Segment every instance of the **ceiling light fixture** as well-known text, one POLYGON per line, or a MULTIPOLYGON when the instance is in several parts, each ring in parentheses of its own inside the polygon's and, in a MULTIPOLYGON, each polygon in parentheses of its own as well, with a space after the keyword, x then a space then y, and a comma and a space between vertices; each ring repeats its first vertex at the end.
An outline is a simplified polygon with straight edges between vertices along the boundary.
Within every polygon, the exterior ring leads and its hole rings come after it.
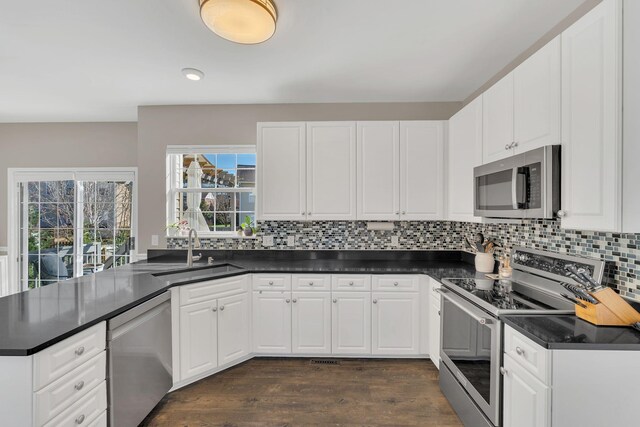
POLYGON ((198 81, 204 78, 204 73, 201 71, 197 69, 191 68, 185 68, 183 69, 182 70, 182 74, 188 79, 194 81, 198 81))
POLYGON ((273 0, 199 0, 201 17, 207 27, 222 38, 241 44, 255 44, 263 42, 272 37, 276 29, 277 13, 273 0))

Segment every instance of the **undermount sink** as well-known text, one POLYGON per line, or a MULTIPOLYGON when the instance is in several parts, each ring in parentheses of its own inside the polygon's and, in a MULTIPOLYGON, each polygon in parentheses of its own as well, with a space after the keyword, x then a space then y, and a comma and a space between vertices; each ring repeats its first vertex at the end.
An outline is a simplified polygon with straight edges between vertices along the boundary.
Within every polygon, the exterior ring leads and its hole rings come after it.
POLYGON ((152 276, 166 280, 172 284, 192 282, 196 282, 213 278, 231 272, 242 272, 244 269, 231 264, 224 263, 226 264, 209 265, 162 272, 152 274, 152 276))

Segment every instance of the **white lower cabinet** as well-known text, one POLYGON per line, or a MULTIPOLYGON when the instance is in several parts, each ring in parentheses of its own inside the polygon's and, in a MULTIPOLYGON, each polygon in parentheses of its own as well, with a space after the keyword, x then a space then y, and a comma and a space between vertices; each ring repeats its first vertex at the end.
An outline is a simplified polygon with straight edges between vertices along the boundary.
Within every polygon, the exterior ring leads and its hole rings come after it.
POLYGON ((550 425, 550 388, 536 378, 508 355, 504 355, 503 382, 503 400, 504 404, 503 417, 503 427, 544 427, 550 425))
POLYGON ((186 379, 217 367, 218 343, 217 330, 218 332, 217 299, 200 303, 192 304, 180 308, 180 364, 181 378, 186 379))
POLYGON ((292 322, 292 352, 299 354, 331 354, 331 292, 292 292, 291 316, 292 322))
POLYGON ((254 291, 253 296, 252 315, 253 319, 252 323, 253 329, 253 352, 261 354, 286 354, 291 353, 291 291, 254 291))
POLYGON ((373 292, 372 297, 372 355, 419 355, 419 294, 412 292, 373 292))
POLYGON ((248 293, 240 294, 218 299, 218 364, 221 365, 232 362, 250 353, 250 302, 248 293))
POLYGON ((332 353, 337 355, 358 354, 371 354, 371 292, 333 292, 332 297, 331 326, 332 330, 332 353))

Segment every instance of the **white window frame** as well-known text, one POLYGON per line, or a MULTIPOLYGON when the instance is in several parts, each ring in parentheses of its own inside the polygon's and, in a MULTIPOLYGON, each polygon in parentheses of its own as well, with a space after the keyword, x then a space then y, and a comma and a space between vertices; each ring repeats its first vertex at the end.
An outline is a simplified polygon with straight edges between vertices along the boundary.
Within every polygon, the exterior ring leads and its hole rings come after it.
MULTIPOLYGON (((8 168, 8 230, 7 234, 8 242, 8 273, 9 283, 5 289, 6 295, 26 290, 18 280, 20 236, 19 217, 25 213, 20 211, 19 203, 19 183, 34 181, 55 181, 59 180, 90 181, 112 180, 117 181, 132 181, 132 223, 131 236, 137 244, 138 240, 138 167, 97 167, 95 168, 8 168)), ((131 253, 131 261, 136 261, 136 254, 134 249, 131 253)), ((76 263, 80 262, 81 255, 76 253, 76 263)), ((76 209, 78 209, 78 203, 76 203, 76 209)))
MULTIPOLYGON (((176 200, 178 193, 201 193, 208 189, 192 189, 182 188, 182 176, 181 172, 182 166, 177 164, 178 156, 188 154, 257 154, 257 147, 254 145, 168 145, 166 152, 166 221, 168 225, 177 222, 176 213, 177 211, 176 200)), ((218 231, 198 232, 199 237, 216 238, 233 238, 240 237, 235 230, 230 231, 218 231)), ((233 188, 225 188, 224 193, 253 193, 256 198, 256 210, 257 208, 257 181, 255 187, 233 188)), ((165 236, 173 238, 179 238, 185 236, 169 236, 168 229, 165 236)), ((256 163, 256 182, 258 177, 257 170, 257 160, 256 163)))

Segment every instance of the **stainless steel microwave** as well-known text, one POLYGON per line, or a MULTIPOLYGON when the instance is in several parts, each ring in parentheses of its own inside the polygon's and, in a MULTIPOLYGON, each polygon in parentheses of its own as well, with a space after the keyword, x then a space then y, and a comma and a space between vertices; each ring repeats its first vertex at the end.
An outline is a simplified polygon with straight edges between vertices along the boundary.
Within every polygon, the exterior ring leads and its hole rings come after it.
POLYGON ((546 146, 474 168, 474 216, 498 218, 532 218, 547 219, 554 218, 560 208, 560 145, 546 146))

